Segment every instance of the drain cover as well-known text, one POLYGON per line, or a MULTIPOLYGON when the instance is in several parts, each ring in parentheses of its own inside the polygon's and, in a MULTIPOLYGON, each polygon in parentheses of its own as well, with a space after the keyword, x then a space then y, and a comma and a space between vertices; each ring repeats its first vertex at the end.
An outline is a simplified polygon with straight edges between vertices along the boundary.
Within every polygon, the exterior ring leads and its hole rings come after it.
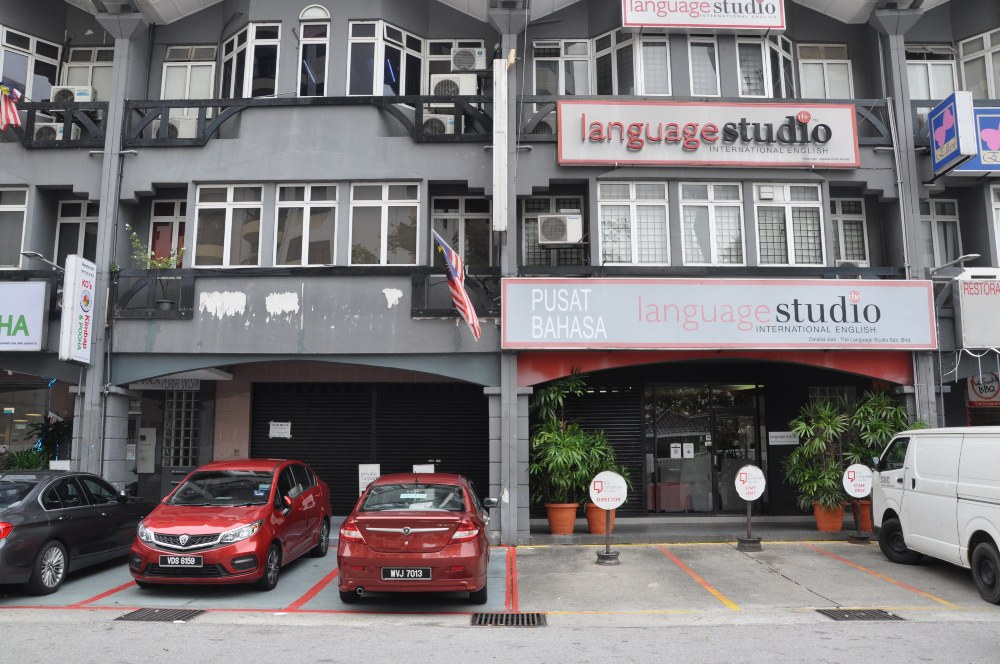
POLYGON ((116 618, 116 620, 123 621, 168 622, 181 621, 187 621, 203 613, 203 610, 183 609, 139 609, 137 610, 116 618))
POLYGON ((524 627, 543 627, 547 625, 545 615, 541 613, 474 613, 471 620, 471 626, 501 626, 524 627))
POLYGON ((874 621, 905 620, 901 617, 883 610, 871 609, 818 609, 818 612, 837 621, 874 621))

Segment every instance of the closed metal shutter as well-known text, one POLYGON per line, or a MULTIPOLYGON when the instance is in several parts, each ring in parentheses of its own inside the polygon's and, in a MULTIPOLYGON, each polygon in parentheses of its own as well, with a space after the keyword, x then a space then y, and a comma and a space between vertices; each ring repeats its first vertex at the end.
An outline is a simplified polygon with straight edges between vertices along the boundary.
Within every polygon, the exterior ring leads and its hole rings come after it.
POLYGON ((259 383, 254 385, 251 437, 251 456, 258 458, 295 458, 309 464, 330 487, 333 514, 345 515, 353 508, 358 496, 358 463, 379 463, 382 474, 411 471, 414 464, 434 463, 437 471, 462 473, 469 477, 484 497, 489 488, 489 438, 488 403, 481 387, 462 384, 377 384, 259 383), (270 421, 291 423, 291 439, 269 438, 270 421))

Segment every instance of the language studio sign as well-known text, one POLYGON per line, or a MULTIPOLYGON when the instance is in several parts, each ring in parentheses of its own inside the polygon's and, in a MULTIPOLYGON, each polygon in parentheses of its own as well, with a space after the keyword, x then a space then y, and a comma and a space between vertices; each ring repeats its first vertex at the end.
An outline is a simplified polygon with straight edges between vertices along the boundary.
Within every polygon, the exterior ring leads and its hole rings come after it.
POLYGON ((622 0, 622 26, 627 27, 697 28, 747 30, 785 30, 784 0, 622 0))

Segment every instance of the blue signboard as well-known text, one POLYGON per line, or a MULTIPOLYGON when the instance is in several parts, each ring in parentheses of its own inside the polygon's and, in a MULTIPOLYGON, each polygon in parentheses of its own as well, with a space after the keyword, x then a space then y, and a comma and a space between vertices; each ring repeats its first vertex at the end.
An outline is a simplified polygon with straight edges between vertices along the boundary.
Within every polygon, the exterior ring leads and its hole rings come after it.
POLYGON ((975 136, 973 132, 973 104, 971 92, 960 91, 954 93, 935 107, 928 115, 931 143, 931 158, 935 176, 940 176, 954 169, 977 154, 975 136))
POLYGON ((1000 172, 1000 108, 990 108, 976 107, 974 111, 974 128, 978 152, 976 156, 970 159, 954 170, 952 174, 976 174, 1000 172))

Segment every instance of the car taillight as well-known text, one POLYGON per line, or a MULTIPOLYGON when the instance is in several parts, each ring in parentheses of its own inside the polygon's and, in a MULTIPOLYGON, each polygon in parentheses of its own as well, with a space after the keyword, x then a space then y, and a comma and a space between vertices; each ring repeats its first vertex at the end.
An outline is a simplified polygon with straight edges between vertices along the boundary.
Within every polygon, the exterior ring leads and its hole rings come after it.
POLYGON ((348 523, 342 525, 340 529, 340 539, 345 540, 359 542, 365 542, 363 535, 355 523, 348 523))
POLYGON ((9 535, 12 531, 14 527, 13 524, 5 522, 0 522, 0 539, 3 539, 9 535))
POLYGON ((453 535, 451 539, 452 544, 474 540, 479 535, 479 529, 472 524, 466 521, 463 521, 453 535))

